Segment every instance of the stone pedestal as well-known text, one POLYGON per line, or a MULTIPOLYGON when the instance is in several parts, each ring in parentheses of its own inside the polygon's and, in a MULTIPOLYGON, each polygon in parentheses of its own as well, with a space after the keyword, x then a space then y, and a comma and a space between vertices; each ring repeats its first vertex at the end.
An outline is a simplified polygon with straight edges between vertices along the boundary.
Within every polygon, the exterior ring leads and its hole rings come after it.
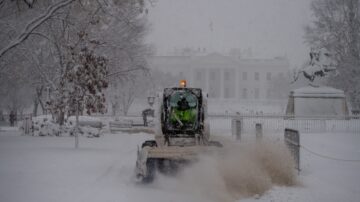
POLYGON ((329 87, 321 86, 323 87, 316 87, 309 86, 297 89, 291 91, 289 96, 288 103, 286 111, 286 115, 291 116, 297 117, 306 116, 319 116, 330 117, 328 116, 337 117, 345 117, 349 115, 349 110, 348 108, 344 91, 337 89, 329 87))

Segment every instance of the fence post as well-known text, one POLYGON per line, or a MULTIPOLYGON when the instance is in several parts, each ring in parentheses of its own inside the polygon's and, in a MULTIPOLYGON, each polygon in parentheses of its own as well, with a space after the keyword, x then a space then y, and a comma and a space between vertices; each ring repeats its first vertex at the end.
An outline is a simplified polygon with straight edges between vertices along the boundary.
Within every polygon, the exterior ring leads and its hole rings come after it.
POLYGON ((285 143, 289 149, 294 159, 296 168, 300 173, 300 136, 298 131, 293 129, 285 128, 284 139, 285 143))
POLYGON ((24 134, 26 135, 30 134, 32 127, 32 119, 31 115, 26 115, 24 120, 23 118, 23 122, 24 134))
POLYGON ((232 134, 235 135, 236 139, 237 140, 241 140, 241 133, 242 123, 242 119, 240 118, 234 118, 236 119, 232 119, 232 134))
POLYGON ((262 124, 260 123, 256 123, 255 126, 256 135, 256 139, 257 141, 262 139, 263 133, 262 128, 262 124))

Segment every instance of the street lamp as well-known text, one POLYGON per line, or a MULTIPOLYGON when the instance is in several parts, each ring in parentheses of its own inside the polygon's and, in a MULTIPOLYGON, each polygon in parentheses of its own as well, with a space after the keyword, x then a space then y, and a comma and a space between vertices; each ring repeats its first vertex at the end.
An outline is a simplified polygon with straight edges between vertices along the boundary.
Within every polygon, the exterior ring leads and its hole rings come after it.
POLYGON ((147 97, 148 105, 149 103, 150 107, 152 107, 154 103, 155 99, 155 96, 151 96, 151 95, 147 97))
POLYGON ((154 117, 154 109, 152 109, 152 107, 155 101, 155 96, 152 95, 154 94, 150 94, 147 98, 148 103, 150 106, 150 108, 143 110, 142 114, 144 123, 144 126, 148 126, 147 117, 147 116, 151 116, 154 117))

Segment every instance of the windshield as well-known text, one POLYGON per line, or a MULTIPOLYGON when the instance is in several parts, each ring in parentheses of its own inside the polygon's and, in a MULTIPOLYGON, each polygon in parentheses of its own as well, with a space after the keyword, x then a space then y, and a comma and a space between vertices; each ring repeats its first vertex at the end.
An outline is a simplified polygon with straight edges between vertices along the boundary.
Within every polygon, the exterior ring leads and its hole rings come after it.
POLYGON ((189 92, 175 92, 170 98, 170 106, 173 107, 177 108, 180 107, 181 103, 183 103, 185 100, 186 102, 190 108, 195 108, 197 105, 197 100, 196 96, 189 92))

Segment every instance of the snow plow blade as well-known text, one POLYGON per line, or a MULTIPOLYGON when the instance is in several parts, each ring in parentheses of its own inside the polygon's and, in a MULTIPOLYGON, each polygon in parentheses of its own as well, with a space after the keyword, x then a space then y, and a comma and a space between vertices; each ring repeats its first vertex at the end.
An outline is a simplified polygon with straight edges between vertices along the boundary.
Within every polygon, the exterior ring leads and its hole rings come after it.
POLYGON ((177 160, 195 160, 199 153, 203 153, 210 152, 212 148, 208 146, 188 146, 186 147, 174 146, 172 147, 168 147, 158 148, 160 147, 153 148, 149 150, 148 158, 163 158, 177 160))
POLYGON ((138 151, 138 154, 136 164, 136 169, 135 171, 137 179, 140 181, 148 183, 153 181, 156 171, 157 171, 163 174, 176 174, 179 169, 188 164, 192 162, 196 162, 201 154, 211 154, 219 151, 220 144, 215 144, 212 146, 188 146, 180 147, 182 146, 160 147, 151 147, 147 146, 138 151))

